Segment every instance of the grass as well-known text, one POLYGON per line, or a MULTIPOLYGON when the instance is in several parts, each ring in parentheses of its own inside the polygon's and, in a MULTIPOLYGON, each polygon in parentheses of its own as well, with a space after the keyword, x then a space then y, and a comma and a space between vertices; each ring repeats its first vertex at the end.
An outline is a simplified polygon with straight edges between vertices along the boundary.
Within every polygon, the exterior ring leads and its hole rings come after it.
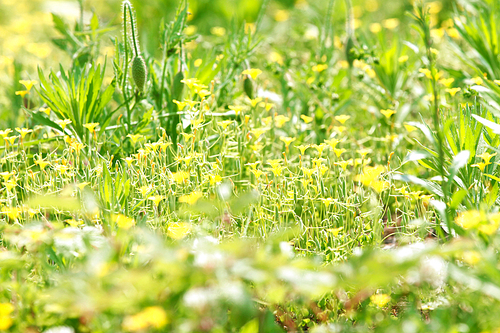
POLYGON ((0 75, 7 82, 0 91, 0 183, 0 331, 19 332, 359 332, 497 332, 500 328, 497 310, 500 304, 498 166, 500 78, 498 74, 498 5, 494 1, 402 3, 384 8, 375 0, 353 1, 238 2, 237 8, 247 8, 231 21, 224 18, 229 7, 214 2, 204 13, 203 2, 178 1, 158 23, 161 3, 152 1, 153 15, 146 5, 124 3, 96 4, 78 1, 75 20, 54 13, 47 23, 42 1, 27 2, 19 22, 8 20, 0 28, 13 34, 0 43, 0 75), (14 36, 25 38, 15 50, 14 36))

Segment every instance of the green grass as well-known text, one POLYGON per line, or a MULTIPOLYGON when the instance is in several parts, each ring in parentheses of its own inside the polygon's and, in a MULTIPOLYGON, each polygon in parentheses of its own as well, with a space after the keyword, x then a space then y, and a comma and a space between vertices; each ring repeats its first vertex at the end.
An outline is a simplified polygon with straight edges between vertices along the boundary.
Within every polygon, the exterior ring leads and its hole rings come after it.
MULTIPOLYGON (((133 4, 77 2, 75 19, 53 13, 50 23, 42 1, 20 2, 19 21, 7 20, 0 27, 7 37, 0 44, 0 77, 5 83, 0 92, 0 331, 15 332, 263 332, 497 332, 500 328, 497 312, 500 307, 498 165, 500 83, 498 75, 499 7, 494 1, 442 1, 420 4, 325 0, 321 1, 246 1, 223 3, 190 2, 133 4), (145 85, 132 64, 143 58, 147 75, 145 85)), ((0 6, 12 11, 15 5, 8 1, 0 6)))

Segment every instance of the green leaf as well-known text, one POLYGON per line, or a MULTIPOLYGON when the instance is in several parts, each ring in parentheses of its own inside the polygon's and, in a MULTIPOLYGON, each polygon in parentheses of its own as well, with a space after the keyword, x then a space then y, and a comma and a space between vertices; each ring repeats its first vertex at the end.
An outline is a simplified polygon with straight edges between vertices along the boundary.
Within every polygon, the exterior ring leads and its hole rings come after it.
POLYGON ((467 196, 468 192, 466 189, 461 189, 456 192, 453 195, 450 202, 450 208, 455 209, 459 208, 458 207, 466 196, 467 196))

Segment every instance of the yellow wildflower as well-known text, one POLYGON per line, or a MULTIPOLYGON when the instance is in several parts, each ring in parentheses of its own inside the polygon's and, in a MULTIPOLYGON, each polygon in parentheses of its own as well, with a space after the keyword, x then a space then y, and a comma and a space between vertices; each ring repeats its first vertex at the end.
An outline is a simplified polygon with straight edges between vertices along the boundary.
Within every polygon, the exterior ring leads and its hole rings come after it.
POLYGON ((63 131, 67 125, 72 123, 72 121, 68 119, 63 119, 65 120, 56 120, 55 123, 59 125, 62 129, 63 131))
POLYGON ((343 148, 337 149, 339 148, 334 148, 333 151, 337 157, 338 159, 341 155, 342 154, 347 151, 347 150, 343 148))
POLYGON ((152 306, 154 307, 149 307, 134 315, 126 316, 122 324, 122 328, 126 331, 133 332, 145 331, 151 328, 155 329, 159 329, 165 326, 168 322, 168 318, 166 313, 161 307, 157 306, 152 306))
POLYGON ((24 86, 25 86, 26 90, 29 91, 30 91, 33 86, 39 82, 32 80, 21 80, 18 82, 24 86))
POLYGON ((439 82, 441 84, 448 88, 450 87, 450 85, 456 80, 453 78, 447 78, 449 79, 442 78, 444 79, 440 79, 439 82))
POLYGON ((167 234, 170 237, 177 240, 181 239, 187 236, 187 235, 191 229, 191 225, 188 223, 182 222, 178 222, 176 223, 170 223, 168 227, 167 234))
POLYGON ((9 127, 8 129, 2 130, 0 132, 0 136, 3 136, 1 137, 6 138, 12 131, 9 127))
POLYGON ((335 116, 334 118, 343 125, 344 124, 346 124, 344 123, 352 117, 348 115, 338 115, 340 116, 335 116))
POLYGON ((164 198, 164 197, 159 195, 157 196, 151 196, 147 198, 149 200, 154 202, 155 206, 158 206, 159 204, 164 198))
POLYGON ((456 217, 455 222, 457 224, 463 228, 466 229, 474 228, 486 219, 486 215, 482 212, 475 210, 470 210, 461 213, 456 217))
POLYGON ((471 165, 472 167, 476 167, 480 169, 481 172, 484 172, 485 167, 490 164, 492 163, 479 162, 479 163, 471 165))
POLYGON ((240 115, 238 114, 243 110, 243 106, 241 106, 229 105, 228 107, 229 109, 234 111, 236 115, 240 115))
POLYGON ((259 69, 247 69, 242 72, 243 75, 248 75, 254 79, 254 80, 263 72, 259 69))
POLYGON ((194 205, 203 195, 202 193, 198 192, 194 191, 196 192, 193 192, 188 195, 184 195, 179 198, 179 202, 182 203, 186 203, 190 205, 194 205))
POLYGON ((88 124, 83 124, 84 127, 88 129, 91 133, 95 133, 95 128, 100 124, 98 123, 86 123, 88 124))
POLYGON ((127 137, 131 139, 132 143, 135 145, 137 141, 143 138, 144 136, 140 134, 139 134, 132 135, 134 134, 128 134, 127 137))
POLYGON ((288 148, 292 142, 293 142, 297 139, 294 137, 286 137, 280 136, 280 140, 285 143, 287 150, 288 148))
POLYGON ((446 87, 445 92, 449 93, 452 97, 456 95, 457 92, 461 91, 461 88, 459 87, 455 87, 457 88, 447 88, 446 87))
POLYGON ((481 155, 477 155, 477 157, 479 157, 484 160, 484 163, 488 164, 486 165, 490 164, 490 162, 491 158, 497 155, 497 153, 491 154, 485 151, 481 155))
POLYGON ((319 64, 312 67, 312 69, 313 72, 317 72, 320 73, 328 68, 328 65, 324 64, 319 64))
POLYGON ((116 223, 119 228, 127 230, 134 226, 135 224, 135 220, 124 215, 120 214, 119 213, 116 217, 116 223))
POLYGON ((399 26, 399 19, 395 18, 390 18, 382 21, 382 26, 387 29, 392 30, 399 26))
POLYGON ((474 77, 476 78, 471 78, 470 81, 475 84, 478 85, 482 85, 483 83, 483 79, 480 77, 474 77))
POLYGON ((186 102, 181 102, 174 99, 173 102, 174 103, 177 105, 178 109, 179 110, 183 110, 187 104, 186 102))
POLYGON ((381 113, 388 119, 397 112, 394 110, 386 109, 388 110, 380 110, 381 113))
POLYGON ((275 119, 275 123, 276 127, 280 128, 283 127, 284 124, 290 120, 290 118, 286 116, 282 115, 276 115, 274 121, 275 119))
POLYGON ((391 298, 389 295, 385 294, 375 294, 371 296, 370 299, 371 302, 379 307, 384 307, 386 304, 390 302, 391 298))
POLYGON ((300 118, 307 124, 311 123, 312 122, 314 118, 306 115, 301 115, 300 118))
POLYGON ((24 98, 26 95, 27 94, 30 92, 26 90, 22 91, 15 91, 15 95, 18 95, 22 97, 20 98, 24 98))
POLYGON ((185 171, 180 171, 178 172, 172 173, 171 177, 177 184, 181 184, 188 180, 190 176, 190 173, 185 171))
POLYGON ((18 218, 22 211, 22 209, 18 207, 5 207, 2 209, 2 213, 6 214, 11 220, 15 220, 18 218))
POLYGON ((44 113, 48 115, 46 116, 50 116, 51 110, 51 108, 50 107, 44 108, 45 107, 40 107, 39 110, 40 112, 44 112, 44 113))

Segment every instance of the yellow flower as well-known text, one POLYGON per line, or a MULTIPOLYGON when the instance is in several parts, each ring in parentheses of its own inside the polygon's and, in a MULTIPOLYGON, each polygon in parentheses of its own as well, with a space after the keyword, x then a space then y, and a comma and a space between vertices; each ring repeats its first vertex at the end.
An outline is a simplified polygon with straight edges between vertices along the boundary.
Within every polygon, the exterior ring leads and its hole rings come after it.
POLYGON ((430 70, 426 68, 422 68, 418 70, 420 71, 419 72, 424 74, 428 79, 432 79, 432 74, 430 70))
POLYGON ((228 107, 229 109, 234 111, 237 116, 243 109, 243 106, 239 106, 229 105, 228 107))
POLYGON ((343 125, 344 124, 346 124, 344 123, 352 117, 348 115, 338 115, 340 116, 335 116, 334 118, 343 125))
POLYGON ((330 197, 328 198, 320 198, 320 199, 325 206, 327 207, 331 206, 330 205, 334 200, 334 199, 330 197))
POLYGON ((127 164, 127 165, 129 168, 134 160, 134 158, 130 157, 125 158, 124 160, 127 164))
POLYGON ((280 136, 280 140, 285 143, 286 147, 287 148, 288 148, 290 144, 296 140, 296 138, 294 137, 286 137, 280 136))
POLYGON ((382 26, 387 29, 392 30, 399 26, 399 19, 395 18, 390 18, 383 21, 382 22, 382 26))
POLYGON ((177 184, 181 184, 188 180, 190 176, 190 173, 185 171, 180 171, 178 172, 172 173, 171 177, 177 184))
POLYGON ((15 180, 10 180, 12 181, 5 182, 3 183, 4 185, 7 189, 9 191, 16 187, 17 186, 17 182, 16 184, 15 180))
POLYGON ((470 265, 474 265, 478 263, 482 258, 479 252, 475 251, 465 251, 462 256, 462 260, 468 264, 470 265))
POLYGON ((127 230, 134 226, 135 224, 135 220, 124 215, 120 214, 119 213, 116 217, 116 221, 115 221, 118 227, 123 229, 127 230))
POLYGON ((143 138, 144 136, 140 134, 139 134, 132 135, 134 134, 128 134, 127 137, 131 139, 132 143, 135 145, 137 141, 143 138))
POLYGON ((15 220, 18 218, 22 211, 22 209, 17 207, 5 207, 2 209, 2 213, 6 214, 10 219, 15 220))
POLYGON ((261 128, 254 128, 256 129, 252 129, 249 131, 255 138, 257 140, 259 139, 261 135, 267 131, 267 129, 261 128))
POLYGON ((349 161, 342 161, 336 162, 333 164, 340 166, 345 172, 348 165, 352 165, 352 160, 347 160, 349 161))
POLYGON ((388 110, 380 110, 381 113, 388 119, 397 112, 394 110, 386 109, 388 110))
POLYGON ((283 22, 288 20, 290 15, 289 11, 285 10, 277 10, 274 15, 274 19, 278 22, 283 22))
POLYGON ((311 123, 312 122, 314 118, 312 117, 310 117, 306 115, 301 115, 300 118, 307 124, 311 123))
POLYGON ((200 97, 201 98, 203 99, 211 94, 211 92, 205 89, 202 89, 197 92, 197 93, 200 97))
POLYGON ((174 99, 173 102, 174 103, 177 105, 178 109, 179 110, 183 110, 187 104, 186 102, 181 102, 177 100, 174 99))
POLYGON ((404 63, 408 61, 409 57, 408 55, 403 55, 399 57, 398 60, 399 63, 404 63))
POLYGON ((222 130, 226 130, 226 128, 234 121, 230 120, 226 120, 224 121, 220 121, 216 123, 224 129, 222 130))
POLYGON ((472 167, 476 167, 480 169, 482 173, 483 172, 484 172, 485 167, 490 164, 492 163, 487 163, 482 162, 475 164, 471 165, 472 167))
POLYGON ((466 211, 461 213, 456 217, 455 222, 457 224, 463 228, 466 229, 474 228, 486 219, 486 217, 484 213, 476 210, 469 210, 471 211, 466 211))
POLYGON ((263 171, 259 170, 251 170, 251 171, 257 179, 263 174, 263 171))
POLYGON ((216 26, 210 29, 210 31, 213 35, 221 37, 225 35, 226 33, 226 29, 224 27, 220 27, 216 26))
POLYGON ((251 99, 247 97, 247 98, 250 102, 251 105, 254 109, 261 101, 262 103, 262 98, 258 97, 254 99, 251 99))
POLYGON ((328 65, 324 64, 319 64, 312 67, 312 69, 313 72, 317 72, 320 73, 328 68, 328 65))
POLYGON ((323 151, 327 146, 325 143, 321 143, 320 145, 315 144, 311 145, 311 147, 317 150, 319 156, 321 156, 323 151))
POLYGON ((62 176, 63 175, 67 172, 66 171, 70 169, 68 166, 64 165, 56 165, 55 168, 55 170, 59 172, 62 176))
POLYGON ((164 198, 163 196, 151 196, 147 198, 149 200, 154 202, 155 206, 158 206, 159 204, 164 198))
POLYGON ((386 304, 390 302, 391 298, 389 295, 385 294, 375 294, 371 296, 370 299, 371 302, 379 307, 384 307, 386 304))
POLYGON ((78 184, 77 183, 77 187, 81 190, 82 190, 87 186, 91 184, 88 182, 83 182, 78 184))
POLYGON ((410 133, 416 130, 418 128, 416 127, 406 123, 405 123, 403 124, 406 130, 410 133))
POLYGON ((153 306, 147 308, 136 314, 125 317, 122 326, 123 330, 131 332, 145 331, 150 328, 159 329, 165 326, 168 322, 168 318, 166 313, 161 307, 157 306, 153 306))
POLYGON ((38 156, 38 159, 34 161, 36 166, 37 164, 40 168, 40 170, 44 170, 45 167, 50 164, 49 162, 45 161, 44 160, 41 156, 38 156))
POLYGON ((222 177, 219 175, 209 175, 209 179, 210 185, 214 185, 222 181, 222 177))
POLYGON ((7 316, 11 314, 14 310, 14 306, 12 304, 8 303, 0 303, 0 316, 7 316))
POLYGON ((1 172, 0 175, 1 176, 3 177, 4 181, 8 181, 10 177, 16 174, 16 172, 14 171, 10 172, 4 171, 6 172, 1 172))
POLYGON ((56 120, 55 123, 59 125, 62 129, 63 131, 67 125, 72 123, 72 121, 68 119, 63 119, 65 120, 56 120))
POLYGON ((7 316, 0 316, 0 331, 5 331, 11 327, 13 323, 13 321, 11 317, 7 316))
POLYGON ((338 159, 341 155, 342 154, 347 151, 347 150, 343 148, 337 149, 339 148, 334 148, 333 151, 337 157, 338 159))
POLYGON ((332 138, 333 139, 329 139, 325 140, 325 143, 329 145, 330 145, 330 147, 334 150, 339 142, 341 142, 338 139, 332 138))
POLYGON ((88 124, 83 124, 84 127, 88 129, 91 133, 95 133, 95 128, 100 124, 98 123, 86 123, 88 124))
POLYGON ((446 79, 444 78, 439 80, 439 83, 445 86, 446 87, 450 87, 450 86, 455 80, 454 78, 450 78, 446 79))
POLYGON ((29 92, 33 86, 39 82, 32 80, 20 80, 19 83, 25 86, 26 90, 29 92))
POLYGON ((497 155, 497 153, 491 154, 488 153, 488 152, 484 152, 480 155, 477 155, 477 157, 479 157, 484 160, 484 163, 488 164, 486 165, 490 164, 490 162, 491 158, 497 155))
POLYGON ((297 150, 298 148, 301 153, 301 155, 304 155, 306 149, 310 147, 309 145, 306 146, 302 145, 298 145, 300 146, 296 146, 297 150))
POLYGON ((194 64, 195 67, 200 67, 202 65, 203 61, 203 59, 196 59, 193 64, 194 64))
POLYGON ((247 69, 242 72, 243 75, 248 75, 254 79, 254 80, 263 72, 259 69, 255 69, 251 68, 253 69, 247 69))
POLYGON ((192 89, 195 85, 199 84, 199 80, 196 78, 187 78, 189 79, 184 79, 180 81, 188 86, 189 89, 192 89))
POLYGON ((8 136, 10 137, 5 137, 4 140, 6 140, 8 142, 12 145, 14 144, 14 142, 18 136, 8 136))
POLYGON ((153 188, 152 188, 150 184, 149 186, 143 186, 138 189, 138 190, 144 198, 150 191, 152 191, 153 188))
POLYGON ((283 127, 284 124, 290 120, 290 118, 286 116, 282 115, 278 115, 276 116, 275 117, 275 123, 276 127, 280 128, 283 127))
POLYGON ((374 183, 384 170, 384 166, 369 167, 371 166, 364 166, 362 174, 356 176, 354 180, 361 182, 363 185, 368 186, 372 185, 373 181, 374 183))
POLYGON ((483 79, 480 77, 474 77, 476 78, 471 78, 470 81, 475 84, 478 85, 482 85, 483 83, 483 79))
POLYGON ((2 130, 0 131, 0 135, 4 138, 5 138, 13 131, 9 128, 8 128, 4 130, 2 130))
POLYGON ((176 223, 170 223, 168 227, 167 234, 170 237, 177 240, 181 239, 187 236, 187 235, 191 229, 191 225, 188 223, 182 222, 178 222, 176 223))
POLYGON ((370 24, 369 28, 371 32, 375 34, 378 33, 382 30, 382 28, 381 24, 376 22, 377 23, 374 23, 370 24))
POLYGON ((455 87, 457 88, 447 88, 444 90, 452 96, 452 97, 456 95, 457 92, 461 91, 461 88, 459 87, 455 87))
POLYGON ((183 137, 185 142, 188 142, 189 140, 194 138, 195 136, 195 134, 191 133, 181 133, 181 134, 183 137))
POLYGON ((186 203, 190 205, 194 205, 203 195, 202 193, 198 192, 192 192, 192 193, 188 195, 184 195, 179 198, 179 202, 182 203, 186 203))
POLYGON ((51 110, 51 108, 50 107, 44 108, 45 107, 40 107, 39 110, 40 112, 44 112, 44 113, 48 115, 46 116, 50 116, 51 110))
POLYGON ((30 92, 26 90, 23 91, 15 91, 15 95, 18 95, 22 97, 23 98, 30 92))
POLYGON ((343 228, 344 227, 337 227, 339 228, 335 228, 325 229, 329 232, 332 233, 334 237, 337 237, 339 234, 341 230, 342 232, 343 228))

